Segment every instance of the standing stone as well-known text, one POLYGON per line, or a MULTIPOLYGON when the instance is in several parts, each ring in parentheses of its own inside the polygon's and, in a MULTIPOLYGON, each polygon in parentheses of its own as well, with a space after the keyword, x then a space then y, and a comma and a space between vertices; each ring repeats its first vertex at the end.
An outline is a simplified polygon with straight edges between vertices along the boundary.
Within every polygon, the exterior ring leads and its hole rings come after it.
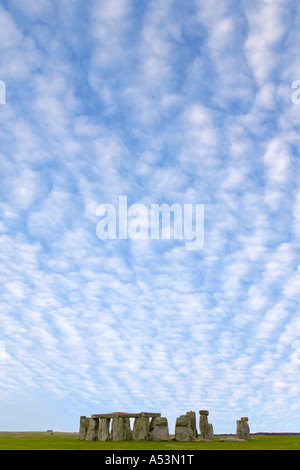
POLYGON ((236 436, 238 439, 242 439, 249 440, 250 438, 250 430, 248 422, 248 417, 242 417, 241 419, 236 421, 237 425, 236 436))
POLYGON ((150 440, 159 441, 168 441, 170 438, 168 423, 167 418, 165 417, 153 417, 150 424, 150 429, 149 438, 150 440))
POLYGON ((145 416, 140 416, 136 418, 135 418, 132 436, 132 440, 137 441, 148 440, 149 436, 149 432, 150 428, 149 423, 149 418, 145 416))
POLYGON ((186 413, 186 416, 188 416, 190 420, 191 424, 191 426, 193 434, 193 438, 197 438, 196 418, 196 413, 194 411, 190 411, 186 413))
POLYGON ((149 440, 153 440, 153 433, 156 421, 156 417, 152 417, 152 418, 149 425, 149 440))
POLYGON ((129 441, 127 440, 132 440, 132 431, 130 427, 130 419, 129 417, 125 417, 124 420, 123 436, 123 440, 129 441))
POLYGON ((110 440, 110 435, 109 431, 110 419, 108 418, 100 418, 99 421, 98 436, 98 440, 101 441, 106 441, 110 440))
POLYGON ((213 425, 210 423, 208 423, 208 439, 209 439, 213 440, 214 436, 213 429, 213 425))
POLYGON ((89 418, 89 425, 86 436, 85 440, 90 441, 94 441, 98 440, 98 435, 99 419, 97 418, 89 418))
POLYGON ((186 415, 181 415, 176 419, 175 430, 175 441, 180 441, 185 442, 194 440, 193 439, 193 432, 192 430, 190 417, 186 415))
POLYGON ((209 439, 208 419, 209 411, 205 410, 201 410, 199 411, 200 415, 200 422, 199 424, 201 436, 202 439, 209 439))
POLYGON ((81 416, 80 419, 79 440, 85 440, 89 425, 89 420, 90 418, 85 417, 87 416, 81 416))
POLYGON ((112 423, 112 428, 111 437, 113 441, 119 441, 130 440, 131 438, 130 423, 130 419, 127 417, 118 417, 118 416, 113 418, 112 423))
POLYGON ((111 438, 114 441, 119 441, 123 440, 123 429, 124 425, 123 418, 121 417, 114 417, 112 421, 111 438))

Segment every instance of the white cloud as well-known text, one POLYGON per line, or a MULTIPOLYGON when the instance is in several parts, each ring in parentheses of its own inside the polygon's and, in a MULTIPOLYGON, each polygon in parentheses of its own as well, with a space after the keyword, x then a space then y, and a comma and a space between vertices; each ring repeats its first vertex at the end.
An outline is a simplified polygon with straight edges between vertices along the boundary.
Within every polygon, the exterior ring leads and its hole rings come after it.
POLYGON ((267 178, 269 178, 271 183, 278 184, 284 182, 287 178, 290 160, 289 151, 287 145, 281 140, 276 138, 267 144, 266 151, 264 155, 264 161, 266 168, 267 174, 267 178))
POLYGON ((38 3, 33 0, 28 0, 27 2, 23 2, 21 3, 16 0, 12 0, 12 4, 19 12, 21 9, 22 13, 24 13, 34 19, 36 19, 42 15, 47 15, 51 12, 52 8, 52 7, 46 0, 42 0, 38 2, 38 3))
POLYGON ((296 236, 298 237, 300 234, 300 191, 299 189, 295 196, 293 207, 293 228, 296 236))
POLYGON ((71 195, 63 189, 53 188, 45 200, 43 200, 40 206, 40 209, 32 211, 28 217, 28 228, 30 233, 38 237, 44 237, 52 234, 54 236, 60 233, 65 225, 66 221, 72 219, 72 204, 71 195))
POLYGON ((0 21, 1 29, 0 27, 1 33, 0 40, 2 49, 13 47, 17 45, 18 46, 22 39, 22 36, 15 23, 11 15, 1 6, 0 13, 0 21))
POLYGON ((122 57, 124 52, 123 45, 124 36, 127 26, 126 20, 130 11, 130 3, 126 0, 106 0, 100 3, 94 1, 91 13, 92 25, 92 32, 95 42, 95 47, 93 57, 94 64, 98 66, 114 66, 116 60, 120 60, 122 57))
POLYGON ((264 4, 259 7, 258 5, 249 4, 246 12, 246 16, 249 29, 248 37, 245 43, 245 48, 247 59, 259 86, 261 86, 269 80, 270 75, 278 64, 278 58, 279 54, 274 51, 276 47, 286 31, 284 20, 284 10, 280 5, 272 3, 273 4, 264 4))
POLYGON ((36 200, 39 197, 40 193, 41 178, 40 178, 38 173, 33 171, 28 168, 21 168, 19 174, 12 176, 10 181, 10 185, 12 189, 12 193, 11 202, 14 207, 22 209, 28 209, 36 200))
MULTIPOLYGON (((26 80, 30 75, 31 70, 36 68, 36 63, 40 60, 40 56, 33 39, 24 35, 19 27, 18 27, 11 14, 2 7, 0 9, 0 47, 2 55, 2 64, 0 67, 0 71, 1 79, 7 80, 7 92, 8 98, 13 97, 11 94, 9 84, 16 80, 26 80)), ((24 81, 22 86, 25 86, 24 81)))

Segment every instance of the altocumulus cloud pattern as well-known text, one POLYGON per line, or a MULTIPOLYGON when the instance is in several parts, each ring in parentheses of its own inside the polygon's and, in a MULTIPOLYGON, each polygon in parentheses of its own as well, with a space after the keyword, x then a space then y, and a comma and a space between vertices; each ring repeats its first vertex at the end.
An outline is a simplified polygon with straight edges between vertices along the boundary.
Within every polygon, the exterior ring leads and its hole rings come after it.
POLYGON ((176 417, 188 410, 208 409, 215 432, 235 432, 235 419, 249 415, 252 431, 300 431, 300 329, 299 306, 300 278, 300 174, 299 151, 300 111, 292 84, 299 79, 300 6, 295 0, 204 1, 62 0, 58 1, 2 0, 0 8, 0 79, 6 94, 0 105, 0 157, 1 173, 0 199, 1 319, 0 342, 1 429, 6 430, 78 430, 78 417, 99 412, 147 410, 164 413, 173 428, 176 417), (105 204, 118 205, 119 196, 126 196, 129 204, 205 205, 203 249, 186 251, 182 239, 99 239, 96 233, 98 205, 105 204))

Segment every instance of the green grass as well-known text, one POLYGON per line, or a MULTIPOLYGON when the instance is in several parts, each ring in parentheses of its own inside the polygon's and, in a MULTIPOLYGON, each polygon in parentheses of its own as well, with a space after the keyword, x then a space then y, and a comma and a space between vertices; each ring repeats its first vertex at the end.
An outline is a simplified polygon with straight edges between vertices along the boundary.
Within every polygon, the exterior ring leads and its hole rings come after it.
POLYGON ((273 436, 267 435, 257 435, 253 436, 255 439, 245 442, 219 442, 220 437, 216 435, 213 441, 209 442, 200 442, 182 443, 173 441, 165 442, 155 442, 151 441, 137 442, 133 441, 115 442, 79 441, 77 433, 64 433, 54 432, 53 434, 45 432, 32 432, 16 433, 0 432, 0 450, 163 450, 168 451, 185 450, 300 450, 300 436, 296 435, 292 436, 280 435, 273 436))

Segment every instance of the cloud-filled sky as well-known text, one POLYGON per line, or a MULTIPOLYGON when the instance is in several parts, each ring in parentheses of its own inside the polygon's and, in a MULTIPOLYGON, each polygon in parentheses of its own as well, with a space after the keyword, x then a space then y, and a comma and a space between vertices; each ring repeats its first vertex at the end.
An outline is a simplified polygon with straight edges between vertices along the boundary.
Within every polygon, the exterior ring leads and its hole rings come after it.
POLYGON ((0 104, 0 278, 0 410, 2 430, 78 430, 80 415, 117 411, 154 411, 168 417, 171 433, 177 416, 191 410, 208 409, 215 432, 235 432, 236 420, 248 415, 251 431, 300 431, 300 326, 299 305, 300 283, 300 106, 294 101, 292 83, 299 78, 300 5, 297 0, 190 0, 186 1, 82 0, 2 0, 0 7, 0 78, 5 84, 5 104, 0 104), (202 250, 186 250, 182 239, 99 239, 96 232, 98 205, 106 203, 118 207, 119 196, 127 196, 128 205, 137 204, 204 204, 204 244, 202 250))

